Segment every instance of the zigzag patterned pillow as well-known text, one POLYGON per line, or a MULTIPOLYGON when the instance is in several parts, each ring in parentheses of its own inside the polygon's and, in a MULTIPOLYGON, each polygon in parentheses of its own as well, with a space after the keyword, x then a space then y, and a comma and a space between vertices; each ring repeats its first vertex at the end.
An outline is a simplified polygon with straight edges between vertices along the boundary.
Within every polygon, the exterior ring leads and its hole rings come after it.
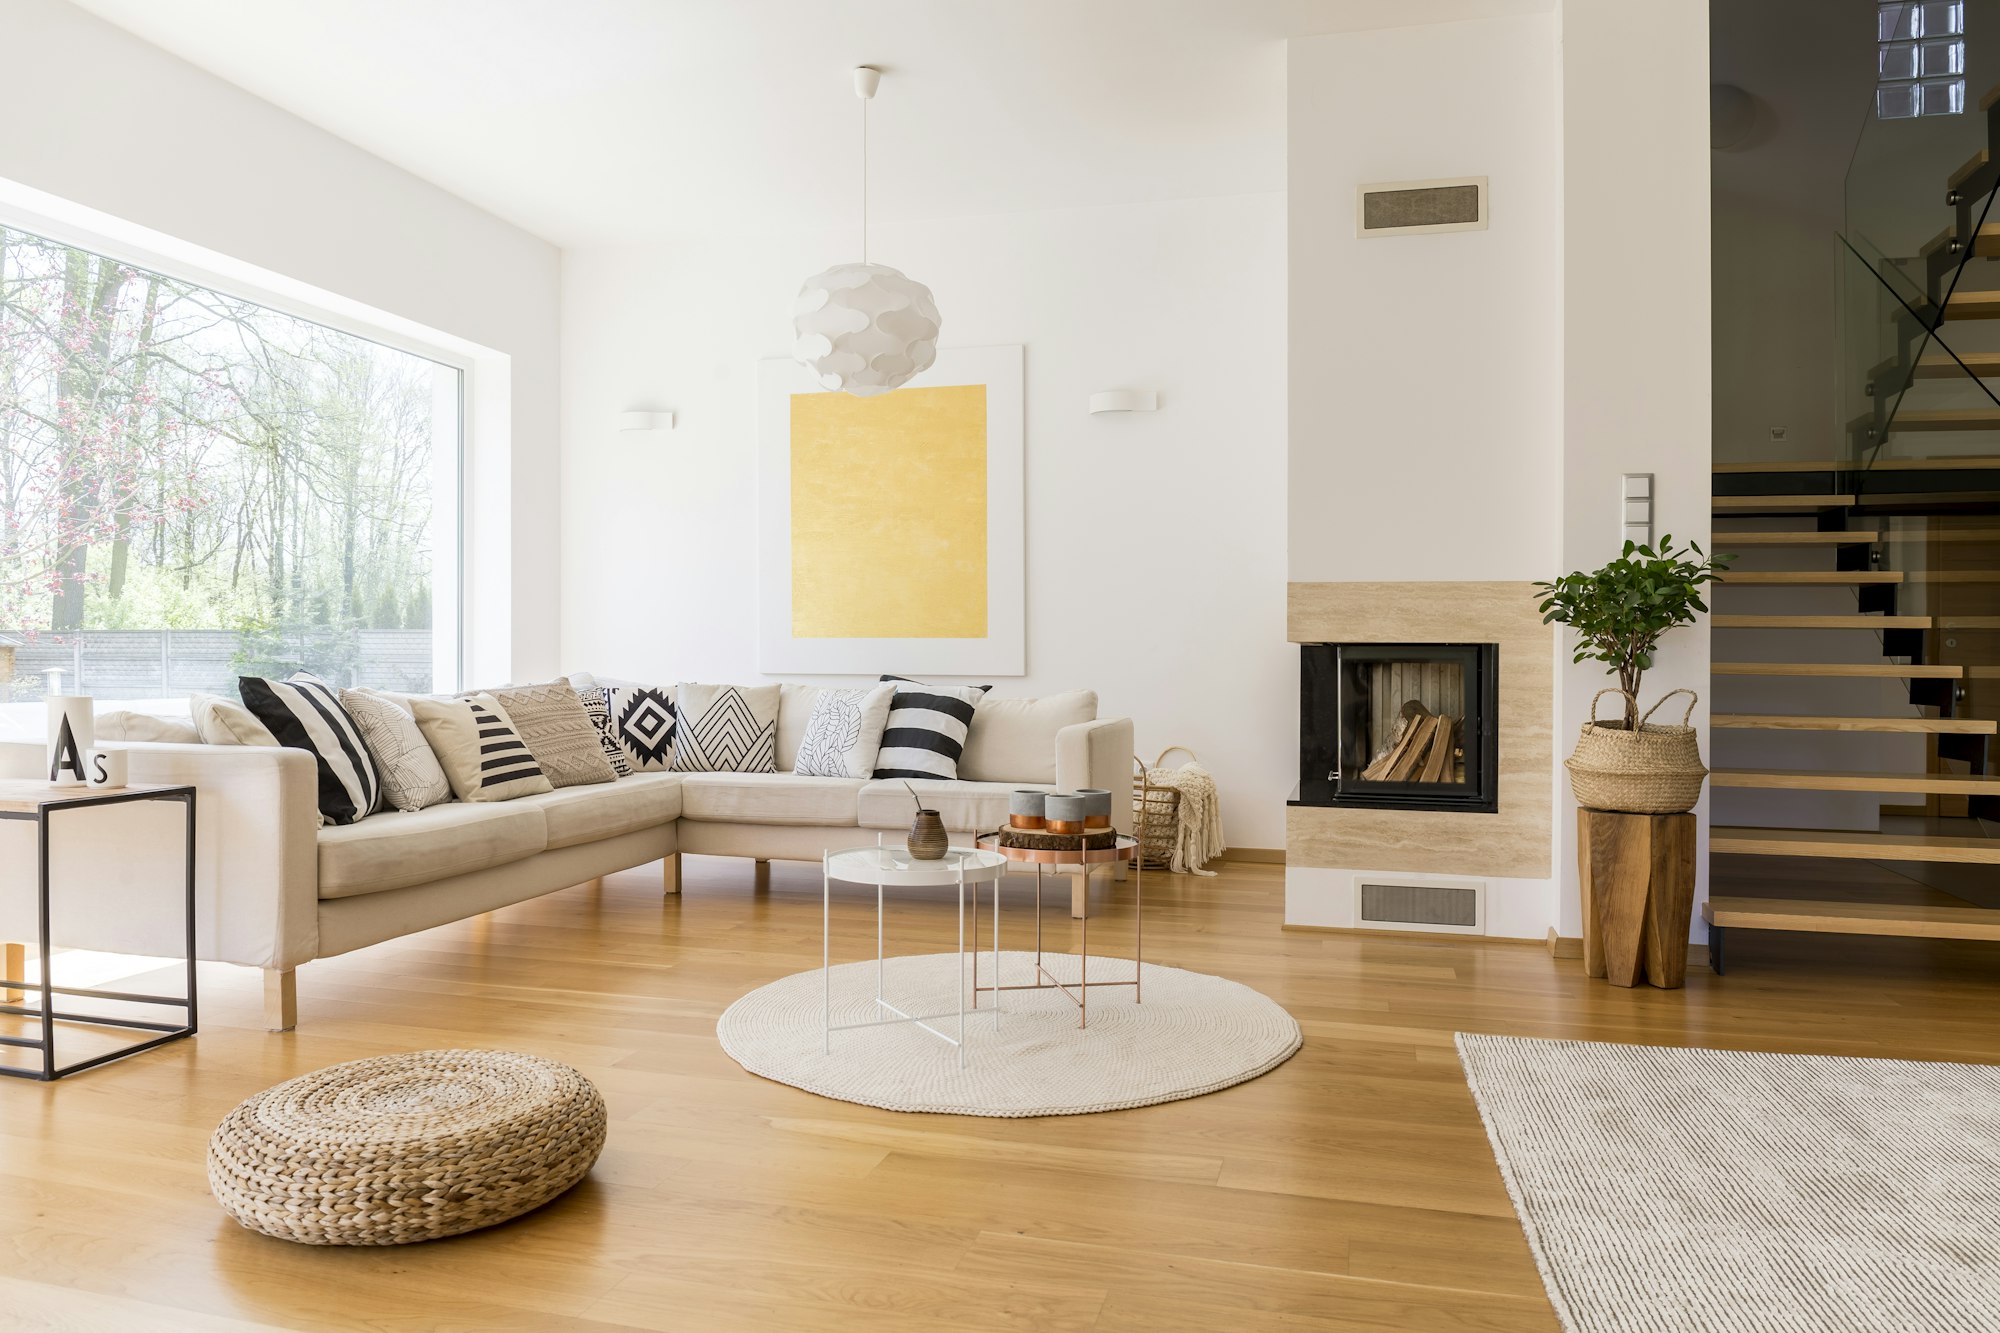
POLYGON ((781 687, 774 685, 751 687, 682 683, 677 690, 678 719, 672 769, 681 772, 776 772, 776 729, 781 687))

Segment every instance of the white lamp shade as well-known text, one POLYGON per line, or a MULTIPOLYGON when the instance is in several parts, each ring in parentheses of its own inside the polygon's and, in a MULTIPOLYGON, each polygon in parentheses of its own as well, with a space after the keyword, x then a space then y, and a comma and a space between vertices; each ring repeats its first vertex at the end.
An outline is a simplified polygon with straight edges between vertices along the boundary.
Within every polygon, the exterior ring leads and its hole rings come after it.
POLYGON ((822 387, 868 397, 896 389, 934 363, 940 327, 940 316, 929 288, 894 269, 880 264, 849 263, 835 266, 806 280, 800 290, 794 311, 795 358, 809 369, 822 387))

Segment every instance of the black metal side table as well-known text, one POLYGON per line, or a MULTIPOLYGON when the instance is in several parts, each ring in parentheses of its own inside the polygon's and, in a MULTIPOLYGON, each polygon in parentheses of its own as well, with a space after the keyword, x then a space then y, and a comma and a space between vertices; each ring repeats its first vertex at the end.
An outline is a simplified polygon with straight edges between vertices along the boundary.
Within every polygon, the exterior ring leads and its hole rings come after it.
MULTIPOLYGON (((25 1018, 39 1023, 40 1037, 24 1037, 0 1030, 0 1046, 40 1051, 40 1068, 0 1063, 0 1075, 50 1081, 192 1035, 197 1031, 195 908, 196 791, 192 786, 134 785, 121 788, 54 787, 40 780, 0 780, 0 819, 35 823, 37 928, 40 980, 32 983, 10 974, 0 978, 0 1018, 25 1018), (55 985, 52 980, 51 899, 51 817, 58 812, 155 801, 178 802, 185 808, 184 891, 186 982, 184 997, 55 985), (63 1065, 56 1063, 57 1023, 127 1029, 158 1034, 63 1065), (57 996, 160 1006, 184 1011, 184 1021, 176 1023, 58 1011, 57 996)), ((10 945, 2 972, 25 971, 22 951, 10 945)))

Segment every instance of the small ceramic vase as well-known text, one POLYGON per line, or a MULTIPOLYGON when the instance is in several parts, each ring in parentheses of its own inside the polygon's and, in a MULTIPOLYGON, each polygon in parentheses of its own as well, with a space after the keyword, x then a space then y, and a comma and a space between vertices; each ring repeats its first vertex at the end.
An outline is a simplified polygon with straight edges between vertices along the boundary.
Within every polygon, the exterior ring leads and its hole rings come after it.
POLYGON ((1092 830, 1111 828, 1112 794, 1108 789, 1079 789, 1077 794, 1085 799, 1085 827, 1092 830))
POLYGON ((919 860, 941 860, 950 846, 947 833, 937 810, 920 810, 916 814, 907 841, 907 849, 912 857, 919 860))
POLYGON ((1050 832, 1062 834, 1079 834, 1084 831, 1087 812, 1087 801, 1084 796, 1076 794, 1050 794, 1045 800, 1047 827, 1050 832))
POLYGON ((1046 827, 1045 793, 1032 790, 1016 790, 1010 794, 1010 826, 1016 829, 1040 830, 1046 827))

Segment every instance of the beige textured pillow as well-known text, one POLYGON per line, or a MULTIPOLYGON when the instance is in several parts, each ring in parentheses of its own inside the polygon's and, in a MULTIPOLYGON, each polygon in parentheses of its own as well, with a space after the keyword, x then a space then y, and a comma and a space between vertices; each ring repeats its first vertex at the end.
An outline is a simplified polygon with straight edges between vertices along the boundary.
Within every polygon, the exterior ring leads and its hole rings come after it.
POLYGON ((598 734, 577 692, 567 680, 487 691, 496 700, 554 788, 610 782, 618 777, 605 755, 598 734))
POLYGON ((278 747, 280 743, 270 729, 246 707, 235 701, 207 694, 195 694, 190 697, 190 714, 200 741, 214 745, 240 745, 278 747))
POLYGON ((380 781, 382 803, 396 810, 411 812, 451 800, 452 787, 411 712, 383 694, 361 689, 342 690, 339 701, 354 722, 374 761, 380 781))
POLYGON ((1095 720, 1098 709, 1095 691, 1079 690, 1033 699, 983 697, 977 705, 958 768, 960 779, 991 782, 1055 782, 1056 734, 1066 726, 1095 720))
POLYGON ((491 694, 477 694, 461 700, 411 699, 411 706, 417 724, 443 770, 456 797, 465 802, 495 802, 552 791, 552 785, 512 725, 504 709, 491 694))

